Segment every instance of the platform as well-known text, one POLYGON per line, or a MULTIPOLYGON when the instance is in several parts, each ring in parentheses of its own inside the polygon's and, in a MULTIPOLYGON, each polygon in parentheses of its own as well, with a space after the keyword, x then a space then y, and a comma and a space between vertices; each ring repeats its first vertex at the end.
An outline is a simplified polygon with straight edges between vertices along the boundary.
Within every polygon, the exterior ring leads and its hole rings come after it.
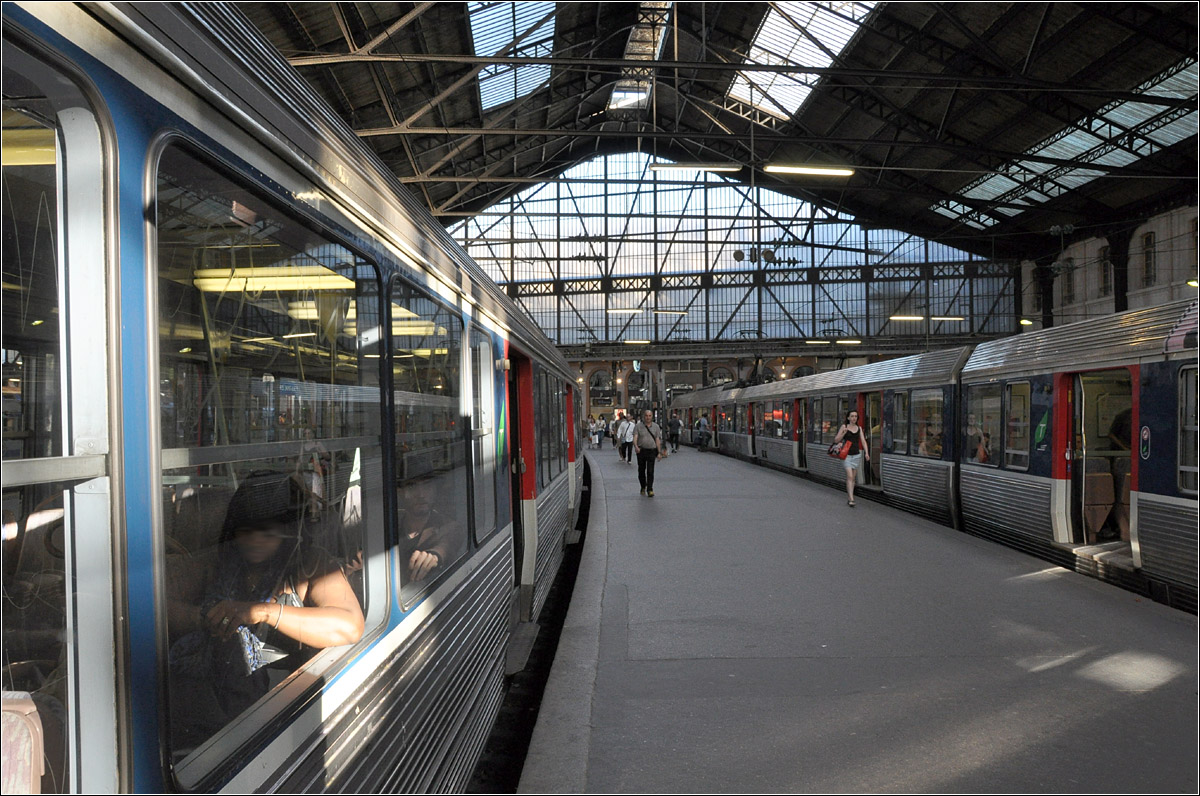
POLYGON ((852 509, 837 489, 715 454, 686 449, 658 464, 654 499, 639 496, 636 470, 607 449, 586 452, 591 466, 591 508, 581 568, 522 778, 520 792, 1197 792, 1197 617, 1007 548, 863 499, 852 509))

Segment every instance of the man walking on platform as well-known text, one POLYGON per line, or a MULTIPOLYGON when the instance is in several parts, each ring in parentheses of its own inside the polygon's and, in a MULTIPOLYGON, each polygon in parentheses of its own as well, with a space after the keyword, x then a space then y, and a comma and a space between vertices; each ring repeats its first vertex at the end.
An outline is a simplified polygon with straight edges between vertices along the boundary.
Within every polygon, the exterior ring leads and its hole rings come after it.
POLYGON ((631 417, 625 417, 620 424, 618 434, 621 443, 619 454, 622 460, 628 464, 632 464, 633 459, 632 455, 634 438, 635 423, 631 417))
POLYGON ((644 410, 642 419, 635 428, 634 443, 637 449, 638 463, 638 476, 641 487, 641 494, 653 497, 654 472, 656 461, 661 458, 665 452, 662 431, 658 424, 653 421, 653 416, 651 410, 644 410))
POLYGON ((679 416, 678 411, 674 411, 668 423, 668 439, 671 446, 671 452, 676 454, 679 450, 679 441, 683 423, 679 416))

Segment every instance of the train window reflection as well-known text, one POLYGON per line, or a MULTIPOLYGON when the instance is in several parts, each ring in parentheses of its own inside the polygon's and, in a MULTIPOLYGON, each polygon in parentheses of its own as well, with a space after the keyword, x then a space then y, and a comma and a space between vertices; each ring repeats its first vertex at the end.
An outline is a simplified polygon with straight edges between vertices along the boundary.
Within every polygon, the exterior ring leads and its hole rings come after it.
POLYGON ((892 439, 892 452, 898 454, 908 454, 909 410, 909 396, 907 392, 896 392, 893 396, 892 439))
POLYGON ((1004 459, 1006 467, 1014 469, 1027 469, 1029 465, 1030 449, 1030 402, 1031 388, 1028 382, 1011 383, 1006 386, 1007 400, 1006 427, 1004 445, 1004 459))
POLYGON ((496 529, 496 463, 503 453, 498 450, 499 438, 495 426, 495 410, 496 374, 492 345, 488 336, 476 330, 471 333, 472 359, 473 414, 472 419, 472 450, 475 517, 475 538, 478 543, 496 529))
POLYGON ((407 603, 443 574, 467 551, 469 493, 467 477, 468 418, 463 417, 460 403, 462 322, 452 309, 439 304, 405 283, 393 280, 390 301, 396 434, 398 555, 402 598, 407 603))
POLYGON ((966 409, 967 413, 966 422, 962 432, 962 460, 969 463, 984 464, 996 467, 999 463, 995 458, 998 454, 1000 441, 1001 391, 1000 385, 975 385, 967 388, 966 409))
POLYGON ((942 389, 913 390, 911 401, 912 424, 916 447, 916 455, 930 458, 941 459, 943 446, 943 417, 944 407, 942 389))
POLYGON ((381 483, 379 359, 380 289, 375 270, 344 247, 284 213, 239 180, 211 166, 177 145, 164 150, 157 172, 156 221, 158 269, 160 421, 163 469, 161 566, 168 616, 170 752, 175 762, 186 758, 310 661, 324 667, 341 657, 340 651, 317 657, 318 651, 355 642, 363 632, 367 590, 362 551, 382 548, 381 496, 368 485, 381 483))

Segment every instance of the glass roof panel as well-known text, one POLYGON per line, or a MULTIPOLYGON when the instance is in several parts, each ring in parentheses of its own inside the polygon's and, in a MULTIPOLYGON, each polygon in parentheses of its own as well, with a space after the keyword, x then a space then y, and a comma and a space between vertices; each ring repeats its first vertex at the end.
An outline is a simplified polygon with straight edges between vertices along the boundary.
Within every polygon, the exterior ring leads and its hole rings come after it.
MULTIPOLYGON (((468 6, 474 53, 479 56, 492 57, 501 54, 541 19, 554 10, 554 2, 470 2, 468 6)), ((550 65, 525 65, 519 66, 491 65, 479 73, 479 85, 483 111, 487 110, 534 91, 548 80, 551 74, 550 65)), ((522 44, 508 54, 531 57, 551 55, 553 46, 554 19, 550 18, 522 40, 522 44)))
MULTIPOLYGON (((1118 101, 1100 109, 1088 119, 1064 129, 1027 151, 1027 155, 1039 156, 1078 163, 1080 167, 1055 165, 1024 160, 1014 162, 1006 171, 1015 174, 1018 170, 1048 177, 1063 190, 1049 192, 1054 195, 1077 188, 1109 172, 1085 167, 1088 163, 1120 168, 1132 164, 1164 147, 1172 145, 1197 135, 1198 119, 1196 112, 1144 102, 1118 101)), ((1178 98, 1195 98, 1197 94, 1197 59, 1184 60, 1134 90, 1148 96, 1168 96, 1178 98)), ((1032 182, 1016 184, 1006 191, 995 193, 1000 177, 990 176, 974 181, 960 193, 965 197, 1002 200, 1012 205, 1022 198, 1045 201, 1052 197, 1034 190, 1032 182)), ((941 202, 929 209, 950 217, 970 217, 987 223, 986 217, 980 218, 979 211, 949 202, 941 202)), ((1012 209, 1001 210, 1005 215, 1013 215, 1012 209)), ((1046 184, 1039 175, 1038 185, 1046 184)))
MULTIPOLYGON (((862 20, 875 7, 875 2, 779 2, 772 5, 751 43, 747 64, 828 67, 847 45, 858 29, 862 20)), ((792 117, 804 102, 817 78, 813 75, 787 75, 780 73, 752 73, 752 78, 740 73, 730 85, 729 96, 781 118, 792 117)))

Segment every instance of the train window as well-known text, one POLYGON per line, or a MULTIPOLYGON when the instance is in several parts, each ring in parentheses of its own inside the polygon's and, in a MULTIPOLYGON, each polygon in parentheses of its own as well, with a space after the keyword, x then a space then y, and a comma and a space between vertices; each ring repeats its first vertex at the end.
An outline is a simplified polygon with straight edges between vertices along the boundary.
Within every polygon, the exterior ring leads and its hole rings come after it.
POLYGON ((944 408, 943 393, 941 389, 927 389, 912 391, 911 404, 912 427, 916 446, 915 455, 938 459, 942 457, 943 443, 943 414, 944 408))
POLYGON ((970 386, 967 390, 966 423, 961 434, 962 446, 961 458, 964 462, 998 466, 997 457, 1000 445, 1001 401, 1001 386, 996 384, 970 386))
POLYGON ((467 428, 460 415, 462 322, 456 312, 422 294, 408 284, 396 280, 392 283, 390 299, 395 409, 399 550, 402 601, 408 602, 453 565, 467 550, 469 497, 467 478, 467 428))
POLYGON ((908 454, 909 420, 909 393, 897 391, 893 395, 892 438, 892 452, 898 454, 908 454))
MULTIPOLYGON (((258 706, 302 668, 310 673, 327 670, 363 632, 366 593, 380 594, 383 558, 379 367, 380 285, 375 271, 351 252, 283 212, 245 184, 177 144, 164 150, 158 164, 155 215, 158 277, 159 383, 163 518, 160 564, 166 600, 169 752, 184 785, 224 762, 220 742, 203 751, 206 741, 258 706)), ((261 722, 237 723, 251 733, 261 722)))
POLYGON ((1006 416, 1004 450, 1004 463, 1007 468, 1018 469, 1027 469, 1029 465, 1031 435, 1030 434, 1030 402, 1031 388, 1028 382, 1006 384, 1006 416))
POLYGON ((832 444, 837 433, 844 421, 845 414, 842 410, 846 399, 838 397, 825 397, 821 403, 821 444, 832 444))
POLYGON ((1198 490, 1198 470, 1197 466, 1198 446, 1197 393, 1197 382, 1198 368, 1193 367, 1180 369, 1179 407, 1178 483, 1180 491, 1191 494, 1196 494, 1198 490))
POLYGON ((108 473, 108 401, 104 174, 100 127, 83 92, 61 70, 30 55, 5 28, 3 67, 3 357, 3 646, 3 691, 29 708, 41 725, 41 736, 23 747, 10 741, 6 711, 4 756, 5 792, 21 767, 43 774, 35 786, 48 793, 101 790, 116 780, 113 723, 114 642, 111 562, 108 473))
POLYGON ((472 452, 475 519, 475 540, 480 542, 495 530, 497 510, 496 463, 502 452, 497 450, 499 439, 495 429, 496 406, 496 381, 495 358, 490 337, 476 329, 471 332, 473 405, 472 426, 472 452))

